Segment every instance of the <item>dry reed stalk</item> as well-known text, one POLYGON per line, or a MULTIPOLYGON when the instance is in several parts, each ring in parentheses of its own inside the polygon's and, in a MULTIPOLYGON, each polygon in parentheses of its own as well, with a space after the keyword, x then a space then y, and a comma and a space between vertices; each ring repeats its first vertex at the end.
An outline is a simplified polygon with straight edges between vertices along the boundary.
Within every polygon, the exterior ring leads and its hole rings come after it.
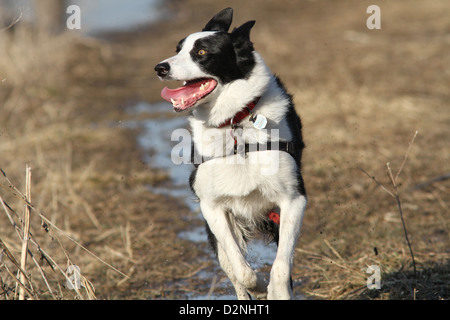
MULTIPOLYGON (((22 193, 9 179, 4 171, 0 169, 1 172, 8 183, 8 187, 0 183, 0 186, 6 190, 15 197, 21 200, 24 205, 24 216, 20 217, 12 207, 6 203, 0 195, 0 204, 15 230, 21 241, 22 246, 20 264, 19 264, 0 238, 0 252, 5 253, 7 257, 18 270, 18 276, 14 276, 10 269, 4 264, 0 265, 13 277, 19 292, 19 299, 24 300, 27 294, 30 300, 39 298, 33 288, 33 283, 26 273, 26 256, 30 255, 40 274, 51 296, 55 299, 57 299, 48 281, 44 271, 28 247, 29 243, 33 244, 43 259, 45 259, 54 271, 58 270, 66 281, 71 281, 67 274, 66 270, 59 265, 43 247, 39 245, 33 237, 30 231, 31 227, 31 213, 33 212, 41 219, 44 230, 48 233, 51 231, 57 231, 98 260, 116 272, 122 275, 126 279, 130 279, 127 275, 115 268, 86 248, 65 232, 60 229, 40 212, 31 202, 31 170, 27 165, 26 176, 25 194, 22 193), (15 223, 15 218, 19 220, 20 224, 15 223)), ((80 274, 82 286, 85 288, 86 294, 88 299, 96 299, 94 286, 90 281, 80 274)), ((58 235, 52 232, 51 237, 57 240, 60 248, 66 256, 68 265, 74 265, 63 245, 58 235)), ((125 232, 126 243, 130 244, 129 232, 130 226, 128 225, 125 232)), ((75 293, 79 299, 85 299, 78 288, 74 287, 75 293)), ((132 257, 132 251, 128 251, 130 258, 132 257)))
MULTIPOLYGON (((24 213, 23 224, 24 222, 23 231, 22 243, 21 260, 21 267, 24 272, 26 272, 26 265, 28 253, 28 243, 30 235, 30 229, 31 211, 27 203, 24 206, 24 213)), ((26 169, 26 187, 25 185, 26 190, 25 194, 27 202, 31 203, 31 169, 27 164, 26 169)), ((23 287, 21 287, 19 293, 19 300, 25 300, 25 292, 23 287)), ((25 283, 25 274, 21 272, 20 277, 22 283, 25 283)))
POLYGON ((212 280, 211 283, 210 288, 207 294, 207 299, 210 300, 217 285, 217 275, 214 275, 212 280))
POLYGON ((130 232, 130 224, 128 220, 126 226, 124 229, 122 225, 121 228, 122 234, 124 245, 124 246, 128 255, 128 259, 131 261, 133 261, 133 252, 131 239, 130 232))

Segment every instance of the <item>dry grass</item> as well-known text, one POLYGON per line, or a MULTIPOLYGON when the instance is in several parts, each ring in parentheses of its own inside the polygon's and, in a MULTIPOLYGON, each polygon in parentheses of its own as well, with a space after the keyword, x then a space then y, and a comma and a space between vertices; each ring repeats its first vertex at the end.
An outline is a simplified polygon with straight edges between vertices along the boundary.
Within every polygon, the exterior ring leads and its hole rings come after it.
MULTIPOLYGON (((133 34, 117 35, 106 42, 80 40, 68 35, 47 39, 36 39, 24 29, 13 36, 0 31, 0 109, 0 166, 20 193, 25 193, 25 165, 32 167, 32 206, 60 230, 51 236, 41 227, 42 217, 31 212, 31 231, 34 241, 64 270, 70 262, 76 264, 95 289, 95 297, 101 299, 184 298, 189 293, 229 293, 218 285, 223 279, 223 274, 208 278, 196 277, 201 271, 217 272, 201 246, 178 238, 176 233, 202 223, 177 200, 149 193, 146 186, 166 183, 166 175, 143 164, 141 151, 136 148, 136 133, 121 124, 130 117, 123 109, 135 101, 158 101, 161 84, 154 76, 153 65, 173 52, 178 40, 201 27, 201 22, 225 6, 235 7, 235 25, 251 19, 258 20, 251 35, 256 48, 293 94, 303 121, 306 149, 303 168, 309 199, 309 205, 294 262, 294 291, 313 299, 448 299, 450 295, 449 179, 432 180, 450 173, 448 145, 450 114, 448 107, 450 80, 448 1, 378 1, 382 14, 382 29, 369 31, 365 26, 369 1, 259 1, 258 6, 240 1, 222 3, 200 0, 188 0, 174 5, 176 19, 133 34), (393 193, 386 165, 389 161, 393 176, 402 167, 401 174, 395 180, 417 269, 414 273, 396 201, 376 183, 362 172, 360 167, 393 193), (368 290, 366 268, 371 265, 379 265, 382 273, 381 290, 368 290), (123 276, 70 240, 68 236, 128 277, 123 276), (419 133, 409 151, 406 163, 402 166, 412 135, 419 133)), ((1 174, 0 196, 17 214, 0 207, 0 238, 3 243, 3 259, 0 263, 1 298, 15 298, 22 245, 21 236, 4 213, 9 212, 20 229, 24 198, 13 195, 8 183, 1 174)), ((73 291, 65 289, 63 272, 50 267, 51 263, 36 264, 30 259, 26 271, 33 286, 27 282, 26 298, 53 298, 41 272, 41 267, 55 298, 77 298, 73 291)), ((39 250, 31 243, 29 250, 39 257, 39 250)))
MULTIPOLYGON (((68 298, 95 299, 95 289, 90 281, 81 274, 75 276, 72 272, 68 271, 70 266, 76 266, 69 256, 60 239, 62 235, 91 254, 92 253, 56 226, 40 212, 36 210, 31 201, 31 168, 27 166, 26 171, 26 191, 24 195, 12 183, 2 169, 2 174, 7 184, 0 184, 10 194, 20 200, 24 208, 22 216, 0 196, 0 201, 4 211, 22 244, 22 249, 20 253, 20 265, 7 244, 0 238, 2 259, 1 267, 6 270, 11 278, 1 279, 2 294, 5 299, 17 299, 17 291, 19 287, 18 300, 32 299, 41 299, 47 296, 57 299, 68 298), (56 239, 60 246, 60 250, 66 257, 66 266, 59 264, 33 236, 31 230, 31 218, 32 212, 41 218, 40 226, 54 240, 56 239), (56 271, 60 277, 54 277, 50 281, 43 267, 47 263, 52 271, 56 271), (66 288, 75 292, 71 295, 64 296, 61 290, 61 283, 66 283, 66 288), (35 267, 32 272, 27 266, 28 254, 33 261, 35 267), (42 280, 48 290, 42 291, 36 279, 42 280), (13 266, 17 269, 17 277, 10 271, 13 266), (40 274, 40 277, 32 277, 33 271, 40 274), (32 251, 28 246, 30 242, 34 247, 32 251), (3 254, 7 259, 3 262, 3 254), (71 290, 68 282, 72 284, 71 290), (79 290, 83 287, 83 293, 79 290)), ((114 270, 120 272, 100 259, 98 259, 114 270)), ((13 239, 8 239, 10 243, 14 243, 13 239)))
MULTIPOLYGON (((147 194, 146 186, 166 180, 166 174, 149 168, 142 163, 140 151, 135 148, 136 134, 124 127, 114 116, 116 109, 101 119, 97 118, 100 108, 110 107, 111 99, 97 94, 80 96, 91 85, 74 80, 72 70, 80 74, 85 72, 83 62, 91 67, 108 54, 108 47, 94 41, 82 40, 67 34, 52 38, 34 38, 31 31, 24 27, 15 29, 14 34, 7 32, 0 33, 1 52, 0 73, 3 80, 1 84, 0 155, 0 167, 4 175, 0 176, 1 213, 0 218, 0 238, 2 242, 0 266, 1 289, 0 297, 7 299, 19 299, 19 292, 25 290, 20 299, 92 299, 97 297, 95 288, 101 292, 100 298, 109 296, 102 287, 115 287, 126 282, 133 271, 134 260, 130 234, 134 231, 137 238, 132 241, 147 241, 154 236, 148 233, 161 222, 153 223, 146 211, 170 210, 178 205, 165 203, 162 197, 147 194), (30 222, 31 233, 28 264, 21 252, 24 234, 22 209, 24 205, 32 210, 30 222), (67 275, 65 270, 72 265, 80 266, 83 290, 77 291, 66 288, 67 275), (24 170, 28 164, 33 172, 32 182, 25 183, 24 170), (33 202, 25 194, 25 189, 32 184, 33 202), (78 60, 84 52, 91 53, 81 64, 78 60), (93 275, 96 280, 90 281, 93 275)), ((117 94, 113 106, 124 97, 117 94)), ((104 81, 109 81, 105 75, 100 74, 104 81)))

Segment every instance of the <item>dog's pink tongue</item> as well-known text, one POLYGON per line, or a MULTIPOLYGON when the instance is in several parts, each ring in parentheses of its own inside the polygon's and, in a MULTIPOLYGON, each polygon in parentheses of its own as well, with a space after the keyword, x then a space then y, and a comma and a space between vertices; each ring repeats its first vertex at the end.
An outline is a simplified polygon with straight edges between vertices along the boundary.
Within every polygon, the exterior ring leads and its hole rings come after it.
POLYGON ((213 91, 217 84, 216 80, 210 79, 206 79, 204 80, 187 84, 179 88, 175 89, 170 89, 166 87, 161 91, 161 97, 166 100, 172 103, 176 111, 180 111, 188 108, 194 105, 197 101, 201 99, 212 91, 213 91))
POLYGON ((170 102, 173 100, 177 101, 183 98, 187 100, 187 98, 193 95, 198 91, 198 86, 194 85, 189 85, 185 86, 175 89, 170 89, 167 87, 163 88, 161 92, 161 97, 166 100, 170 102))

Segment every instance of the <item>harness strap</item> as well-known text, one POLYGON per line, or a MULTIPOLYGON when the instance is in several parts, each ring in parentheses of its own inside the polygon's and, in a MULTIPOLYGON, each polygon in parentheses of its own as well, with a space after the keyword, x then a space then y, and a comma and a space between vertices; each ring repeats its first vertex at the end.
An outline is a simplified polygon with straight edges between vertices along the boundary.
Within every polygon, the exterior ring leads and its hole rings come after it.
MULTIPOLYGON (((280 141, 276 142, 268 141, 268 143, 264 145, 265 144, 251 144, 245 143, 243 152, 246 154, 250 152, 259 151, 276 150, 286 152, 292 156, 295 160, 295 148, 293 142, 284 141, 280 141), (276 147, 278 143, 278 149, 276 147)), ((202 156, 197 153, 193 143, 191 146, 191 161, 196 168, 202 163, 215 158, 202 159, 202 156)), ((225 157, 235 155, 241 152, 238 144, 234 144, 234 150, 233 154, 227 154, 222 157, 225 157)))

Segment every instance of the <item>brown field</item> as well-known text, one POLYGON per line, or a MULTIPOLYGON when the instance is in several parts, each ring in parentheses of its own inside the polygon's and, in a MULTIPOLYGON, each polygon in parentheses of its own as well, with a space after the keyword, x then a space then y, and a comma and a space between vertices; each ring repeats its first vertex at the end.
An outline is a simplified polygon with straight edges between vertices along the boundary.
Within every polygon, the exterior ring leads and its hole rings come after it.
POLYGON ((17 277, 22 244, 8 213, 21 231, 25 189, 25 166, 31 166, 31 240, 27 265, 26 297, 37 299, 181 299, 198 296, 232 294, 233 290, 211 256, 205 243, 194 243, 178 237, 178 233, 203 225, 198 213, 189 211, 182 199, 150 192, 150 187, 171 186, 165 171, 147 166, 136 139, 140 132, 125 124, 132 120, 145 121, 149 114, 133 114, 126 111, 138 101, 158 102, 163 85, 155 76, 153 68, 156 63, 174 53, 176 43, 190 32, 199 31, 213 14, 229 5, 235 9, 234 26, 252 19, 257 21, 251 35, 256 48, 294 96, 297 109, 302 118, 307 148, 302 162, 309 203, 295 257, 293 277, 295 296, 310 299, 450 299, 450 241, 449 237, 450 173, 450 4, 447 0, 419 1, 375 1, 381 7, 381 30, 368 30, 366 9, 374 1, 221 1, 187 0, 170 2, 175 18, 132 33, 111 35, 103 39, 78 38, 69 32, 50 38, 38 37, 25 27, 17 26, 14 32, 0 30, 0 167, 5 175, 0 176, 0 227, 0 300, 18 298, 17 277), (84 286, 78 293, 65 287, 64 271, 72 263, 80 267, 84 286), (368 290, 366 268, 375 264, 381 268, 381 290, 368 290), (415 261, 415 275, 396 199, 388 193, 398 194, 415 261), (396 189, 389 177, 387 162, 395 179, 396 189))

